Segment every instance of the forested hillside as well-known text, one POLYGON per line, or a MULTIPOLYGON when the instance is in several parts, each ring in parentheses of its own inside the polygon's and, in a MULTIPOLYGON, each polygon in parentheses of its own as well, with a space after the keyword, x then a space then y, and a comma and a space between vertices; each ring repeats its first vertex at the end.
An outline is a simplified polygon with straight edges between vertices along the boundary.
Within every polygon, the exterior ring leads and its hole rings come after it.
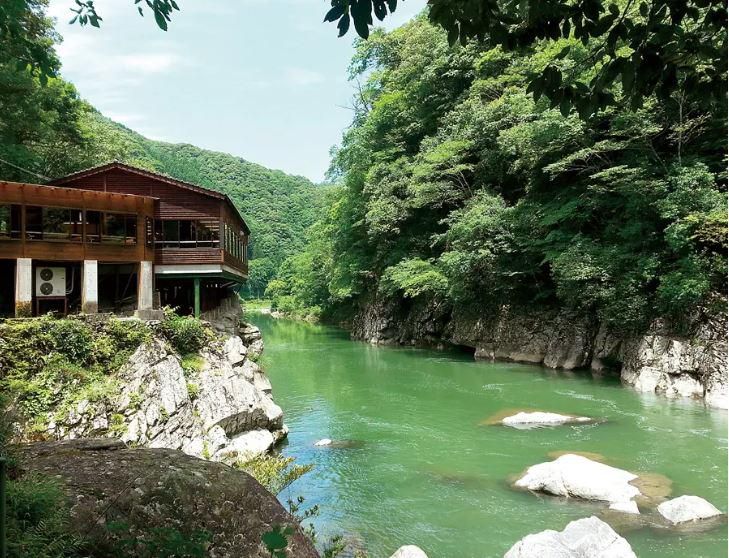
MULTIPOLYGON (((311 308, 332 312, 356 307, 376 295, 404 303, 415 300, 485 312, 504 304, 568 308, 593 316, 614 329, 639 330, 657 316, 683 317, 717 302, 723 308, 726 285, 726 107, 679 92, 668 102, 649 97, 637 111, 609 107, 584 120, 527 92, 528 79, 553 61, 574 81, 590 79, 598 66, 581 64, 587 48, 580 40, 564 39, 509 53, 498 48, 488 49, 473 43, 449 47, 445 32, 421 18, 389 33, 378 32, 359 45, 350 70, 363 84, 353 125, 345 134, 333 163, 333 172, 342 181, 327 215, 311 229, 308 250, 283 264, 281 277, 269 286, 269 293, 283 309, 311 308)), ((620 86, 612 92, 620 99, 620 86)))
POLYGON ((244 216, 252 230, 250 273, 247 289, 252 296, 261 296, 283 259, 303 249, 306 229, 317 219, 323 206, 325 186, 316 186, 304 177, 289 175, 281 171, 273 170, 228 154, 206 150, 187 144, 173 144, 150 140, 104 117, 94 110, 87 110, 81 120, 89 146, 91 158, 96 163, 115 159, 168 175, 228 194, 244 216))

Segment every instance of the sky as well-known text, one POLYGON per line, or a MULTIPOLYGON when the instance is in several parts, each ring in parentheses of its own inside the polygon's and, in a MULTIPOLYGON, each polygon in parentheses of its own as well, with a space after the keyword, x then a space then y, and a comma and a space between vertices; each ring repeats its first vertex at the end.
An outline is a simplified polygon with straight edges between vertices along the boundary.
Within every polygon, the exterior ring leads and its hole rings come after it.
MULTIPOLYGON (((109 117, 151 139, 189 144, 232 154, 275 169, 321 181, 329 165, 329 153, 351 121, 352 84, 347 81, 347 67, 353 53, 354 30, 339 40, 335 24, 321 23, 330 3, 325 0, 177 0, 180 7, 166 33, 157 27, 151 14, 139 17, 132 0, 96 0, 95 5, 103 20, 101 29, 68 24, 74 0, 50 0, 49 14, 57 18, 57 29, 64 39, 57 49, 63 64, 62 75, 76 86, 81 96, 109 117)), ((400 3, 394 17, 384 20, 389 30, 405 22, 425 8, 426 0, 408 0, 400 3)))

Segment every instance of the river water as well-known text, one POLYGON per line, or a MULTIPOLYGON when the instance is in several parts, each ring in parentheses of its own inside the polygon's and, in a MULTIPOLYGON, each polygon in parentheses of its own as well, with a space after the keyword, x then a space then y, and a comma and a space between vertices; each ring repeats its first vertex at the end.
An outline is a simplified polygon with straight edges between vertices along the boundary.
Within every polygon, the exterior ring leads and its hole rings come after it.
MULTIPOLYGON (((673 496, 695 493, 727 511, 727 414, 689 400, 673 401, 632 391, 614 380, 593 378, 589 373, 558 372, 528 365, 476 362, 467 354, 406 348, 375 347, 349 340, 347 333, 337 329, 254 315, 249 318, 262 329, 266 347, 262 362, 272 382, 275 401, 283 408, 290 433, 282 453, 295 457, 299 464, 312 463, 316 467, 279 496, 282 501, 299 495, 322 510, 314 524, 322 535, 342 533, 369 552, 370 558, 386 558, 402 544, 417 544, 432 558, 498 558, 523 535, 547 529, 562 529, 569 521, 601 512, 602 506, 517 491, 510 488, 509 478, 534 464, 548 460, 551 452, 574 451, 601 453, 606 463, 635 472, 659 473, 672 479, 673 496), (605 418, 602 424, 523 430, 480 424, 492 415, 511 408, 528 408, 605 418), (354 441, 349 448, 317 448, 312 443, 323 438, 354 441)), ((640 558, 727 558, 726 525, 701 533, 677 533, 666 529, 619 527, 640 558)))

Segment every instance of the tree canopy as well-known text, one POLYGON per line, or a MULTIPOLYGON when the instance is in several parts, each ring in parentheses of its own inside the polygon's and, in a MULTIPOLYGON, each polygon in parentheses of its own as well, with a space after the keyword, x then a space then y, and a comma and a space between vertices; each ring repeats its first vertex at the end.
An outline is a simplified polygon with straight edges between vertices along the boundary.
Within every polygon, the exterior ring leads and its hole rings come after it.
MULTIPOLYGON (((566 57, 571 48, 569 44, 542 68, 535 68, 526 87, 536 101, 543 95, 549 99, 552 107, 559 106, 564 114, 574 107, 583 118, 603 108, 626 102, 635 110, 654 93, 660 98, 669 99, 678 95, 709 103, 726 104, 727 82, 727 0, 529 0, 512 1, 496 0, 429 0, 428 16, 431 22, 446 30, 449 43, 476 41, 487 47, 500 47, 505 51, 517 51, 544 41, 555 41, 572 38, 582 42, 581 56, 566 57), (583 69, 595 68, 586 76, 583 69)), ((331 0, 331 7, 324 21, 336 21, 340 37, 347 33, 351 23, 362 38, 368 38, 374 17, 382 20, 397 9, 398 0, 331 0)))
MULTIPOLYGON (((400 308, 427 303, 486 315, 502 304, 566 308, 596 319, 613 329, 639 331, 658 316, 679 319, 723 303, 726 289, 726 110, 709 111, 697 99, 679 96, 666 101, 653 93, 640 108, 609 107, 586 119, 559 111, 546 99, 524 93, 531 74, 556 60, 575 65, 591 48, 573 36, 516 51, 472 41, 451 48, 445 32, 422 17, 390 33, 377 31, 359 44, 351 67, 352 76, 363 81, 354 121, 335 154, 332 173, 342 182, 322 220, 310 230, 307 251, 285 263, 270 293, 283 308, 310 307, 331 315, 360 305, 376 296, 395 301, 400 308)), ((598 70, 582 66, 579 79, 589 79, 598 70)))

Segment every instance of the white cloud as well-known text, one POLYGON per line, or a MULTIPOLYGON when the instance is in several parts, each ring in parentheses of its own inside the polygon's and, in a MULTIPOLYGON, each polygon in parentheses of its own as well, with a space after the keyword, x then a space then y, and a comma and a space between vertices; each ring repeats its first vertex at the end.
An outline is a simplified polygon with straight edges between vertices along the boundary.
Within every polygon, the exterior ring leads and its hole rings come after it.
POLYGON ((284 75, 285 81, 291 84, 301 86, 305 86, 317 84, 323 82, 325 79, 321 73, 303 68, 290 67, 285 69, 284 75))

